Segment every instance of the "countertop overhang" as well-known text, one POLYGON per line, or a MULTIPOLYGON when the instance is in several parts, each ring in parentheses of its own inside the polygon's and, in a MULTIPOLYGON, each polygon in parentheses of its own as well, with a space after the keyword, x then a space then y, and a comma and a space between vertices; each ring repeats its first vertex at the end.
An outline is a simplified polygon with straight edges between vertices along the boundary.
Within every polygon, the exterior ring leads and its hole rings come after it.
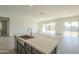
MULTIPOLYGON (((55 47, 59 45, 59 43, 61 40, 61 36, 53 36, 51 37, 43 35, 38 34, 34 34, 31 36, 35 37, 27 40, 25 40, 19 37, 19 35, 16 35, 16 37, 17 37, 23 41, 36 49, 42 53, 46 54, 50 54, 55 48, 55 47)), ((27 33, 26 35, 28 35, 27 33)), ((24 35, 25 35, 25 34, 24 33, 24 35)))

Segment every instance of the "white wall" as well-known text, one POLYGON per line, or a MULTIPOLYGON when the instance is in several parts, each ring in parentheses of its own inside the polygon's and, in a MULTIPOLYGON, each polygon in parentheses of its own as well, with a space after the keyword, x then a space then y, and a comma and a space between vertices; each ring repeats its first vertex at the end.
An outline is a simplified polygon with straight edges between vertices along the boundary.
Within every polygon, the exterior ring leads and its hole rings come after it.
POLYGON ((26 16, 18 16, 20 15, 16 16, 18 15, 13 15, 8 13, 8 14, 0 10, 0 16, 2 17, 6 17, 10 18, 10 34, 9 32, 10 36, 11 36, 15 35, 19 33, 26 33, 27 31, 27 27, 31 27, 33 31, 34 34, 37 30, 37 23, 36 22, 38 21, 31 19, 30 19, 26 16))
POLYGON ((11 24, 10 29, 10 34, 11 36, 22 33, 26 33, 27 32, 27 28, 30 28, 28 27, 32 28, 33 33, 35 33, 37 30, 37 23, 36 22, 32 20, 31 21, 27 18, 21 17, 16 16, 18 17, 11 17, 10 20, 10 26, 11 24))
POLYGON ((64 17, 63 19, 63 17, 55 20, 56 24, 56 33, 59 34, 63 34, 65 29, 64 23, 66 22, 70 22, 79 21, 78 18, 79 20, 79 16, 71 16, 69 17, 64 17))
MULTIPOLYGON (((7 16, 10 17, 10 36, 12 36, 20 33, 26 33, 27 32, 27 29, 28 27, 31 27, 33 31, 33 33, 36 33, 37 32, 37 25, 40 22, 40 20, 36 20, 36 19, 29 19, 28 17, 19 17, 19 16, 7 16)), ((61 18, 59 19, 59 18, 55 20, 52 19, 55 22, 57 23, 57 26, 56 26, 56 33, 60 33, 60 34, 63 33, 64 27, 63 27, 63 23, 64 21, 72 21, 75 20, 73 16, 73 19, 71 18, 72 20, 69 19, 66 19, 66 18, 61 18)), ((6 17, 6 15, 2 15, 6 17)), ((49 22, 51 19, 48 20, 49 22)), ((45 19, 44 19, 45 20, 45 19)), ((46 19, 47 20, 47 19, 46 19)), ((78 20, 78 19, 77 19, 78 20)))
POLYGON ((55 29, 56 34, 60 35, 58 34, 62 35, 64 32, 65 28, 64 23, 67 22, 72 22, 77 21, 78 23, 79 19, 79 16, 71 16, 69 17, 64 17, 56 19, 52 19, 45 21, 43 21, 39 22, 38 27, 38 32, 42 32, 41 31, 43 24, 48 23, 52 23, 52 22, 56 23, 55 28, 55 29))
MULTIPOLYGON (((3 7, 3 5, 1 9, 0 7, 0 16, 7 17, 11 18, 10 19, 10 35, 12 36, 19 33, 26 33, 27 27, 27 26, 32 27, 34 34, 37 30, 37 23, 41 21, 53 19, 63 17, 71 16, 75 15, 79 15, 79 6, 35 6, 31 8, 29 7, 26 8, 26 6, 23 6, 21 9, 20 5, 18 8, 18 5, 15 9, 15 6, 11 7, 13 6, 8 7, 10 6, 6 7, 8 6, 3 7), (39 13, 44 12, 44 14, 42 15, 39 13)), ((57 32, 60 32, 60 30, 57 30, 57 32)), ((56 26, 59 27, 61 26, 56 26)), ((61 20, 60 22, 62 22, 61 20)))

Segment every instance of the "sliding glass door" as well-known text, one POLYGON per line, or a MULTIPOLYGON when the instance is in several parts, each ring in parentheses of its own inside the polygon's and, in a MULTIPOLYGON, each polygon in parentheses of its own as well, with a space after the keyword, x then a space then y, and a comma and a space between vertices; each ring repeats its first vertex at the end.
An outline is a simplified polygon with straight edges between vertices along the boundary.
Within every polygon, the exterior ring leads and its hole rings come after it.
POLYGON ((65 22, 64 24, 65 28, 64 35, 69 35, 74 36, 78 36, 78 31, 79 27, 78 26, 78 22, 76 21, 74 22, 65 22))

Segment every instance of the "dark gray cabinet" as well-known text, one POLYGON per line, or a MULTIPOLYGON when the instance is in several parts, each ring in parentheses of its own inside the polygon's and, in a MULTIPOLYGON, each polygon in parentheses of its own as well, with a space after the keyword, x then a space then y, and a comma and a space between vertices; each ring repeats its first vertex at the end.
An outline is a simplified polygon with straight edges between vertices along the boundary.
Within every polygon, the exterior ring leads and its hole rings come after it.
POLYGON ((19 43, 21 42, 16 43, 18 44, 17 48, 17 52, 20 54, 25 54, 26 49, 24 49, 26 48, 19 43))
POLYGON ((33 48, 32 49, 32 54, 40 54, 42 53, 37 50, 33 48))
POLYGON ((15 51, 19 54, 40 54, 40 52, 39 52, 28 44, 24 42, 23 44, 21 40, 20 42, 20 39, 15 36, 13 37, 15 38, 14 43, 15 51))
POLYGON ((23 46, 20 42, 20 40, 19 42, 17 37, 15 37, 14 44, 15 51, 19 54, 31 54, 31 46, 25 43, 24 44, 23 46))
POLYGON ((15 35, 14 37, 14 48, 17 53, 17 39, 15 35))
POLYGON ((52 54, 57 54, 57 45, 55 48, 51 53, 52 54))
POLYGON ((26 43, 25 44, 26 54, 31 54, 31 46, 26 43))
POLYGON ((26 54, 31 54, 31 52, 27 47, 26 50, 26 54))
MULTIPOLYGON (((15 51, 19 54, 42 54, 42 53, 33 47, 26 43, 24 42, 23 44, 20 40, 19 42, 20 39, 15 36, 14 45, 15 51)), ((56 54, 57 53, 56 50, 57 52, 57 47, 50 53, 52 54, 56 54)))
POLYGON ((24 46, 19 42, 17 37, 15 36, 13 37, 15 37, 14 41, 14 45, 15 51, 19 54, 25 54, 26 52, 25 53, 26 50, 24 46))

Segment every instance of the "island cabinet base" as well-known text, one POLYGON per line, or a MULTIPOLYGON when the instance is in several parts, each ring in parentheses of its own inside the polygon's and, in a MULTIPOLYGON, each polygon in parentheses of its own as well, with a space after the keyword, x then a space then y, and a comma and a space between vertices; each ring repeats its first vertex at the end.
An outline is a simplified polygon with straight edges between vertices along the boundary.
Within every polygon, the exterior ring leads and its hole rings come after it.
MULTIPOLYGON (((14 44, 15 48, 15 52, 16 50, 17 54, 45 54, 43 53, 42 53, 33 47, 28 44, 24 42, 24 45, 20 43, 20 40, 19 42, 17 37, 15 37, 15 43, 14 41, 15 46, 14 44)), ((57 52, 57 47, 50 53, 51 54, 56 54, 57 52)))
POLYGON ((33 54, 43 54, 37 50, 33 48, 31 50, 32 55, 33 54))
POLYGON ((25 54, 26 53, 27 54, 31 54, 31 46, 25 43, 24 45, 26 50, 25 54))
POLYGON ((57 54, 57 47, 55 47, 55 49, 49 54, 57 54))
POLYGON ((17 46, 18 49, 17 50, 18 54, 25 54, 26 52, 26 50, 24 46, 22 46, 18 41, 18 48, 17 46))
MULTIPOLYGON (((40 52, 34 48, 29 45, 25 43, 25 46, 22 46, 17 40, 17 47, 16 52, 19 54, 44 54, 40 52)), ((57 47, 50 53, 51 54, 56 54, 57 52, 57 47)))
POLYGON ((41 54, 41 53, 29 45, 25 43, 26 53, 27 54, 41 54))
MULTIPOLYGON (((46 53, 42 53, 37 50, 33 48, 32 49, 31 54, 44 54, 46 53)), ((50 53, 51 54, 57 54, 57 47, 50 53)))

